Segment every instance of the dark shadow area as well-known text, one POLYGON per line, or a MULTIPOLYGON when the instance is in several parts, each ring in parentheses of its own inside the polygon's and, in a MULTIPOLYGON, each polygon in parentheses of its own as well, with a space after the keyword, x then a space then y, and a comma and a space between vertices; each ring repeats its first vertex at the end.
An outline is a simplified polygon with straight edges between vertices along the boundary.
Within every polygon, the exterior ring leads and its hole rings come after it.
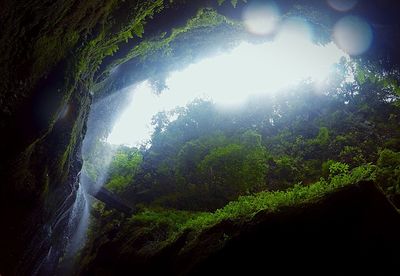
POLYGON ((285 209, 273 214, 261 212, 246 224, 238 224, 233 221, 224 221, 205 231, 192 243, 188 246, 184 235, 157 255, 139 258, 134 252, 129 253, 120 251, 123 244, 109 242, 101 247, 96 258, 82 275, 124 275, 128 274, 145 275, 296 275, 397 275, 397 268, 400 244, 400 216, 377 187, 372 182, 363 182, 343 189, 315 202, 285 209), (232 237, 220 247, 226 237, 232 237))

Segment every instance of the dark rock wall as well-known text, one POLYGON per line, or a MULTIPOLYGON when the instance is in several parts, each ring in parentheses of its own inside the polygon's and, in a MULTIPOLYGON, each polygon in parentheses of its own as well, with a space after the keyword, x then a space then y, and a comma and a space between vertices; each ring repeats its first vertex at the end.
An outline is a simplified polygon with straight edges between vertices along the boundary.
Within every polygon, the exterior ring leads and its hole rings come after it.
MULTIPOLYGON (((238 227, 230 224, 227 228, 235 233, 234 238, 226 244, 224 248, 208 255, 189 270, 192 275, 205 275, 212 272, 235 273, 239 272, 253 274, 260 271, 284 275, 298 274, 303 275, 394 275, 398 274, 397 261, 400 255, 398 249, 400 245, 400 238, 397 234, 400 230, 400 215, 393 206, 386 198, 381 190, 371 182, 364 182, 356 186, 346 188, 315 203, 285 210, 281 214, 271 215, 259 213, 250 224, 238 227), (241 229, 240 236, 235 232, 235 228, 241 229)), ((190 251, 197 252, 204 251, 208 243, 205 237, 190 251)), ((187 254, 183 260, 191 260, 191 255, 187 254)), ((221 235, 225 229, 218 229, 215 231, 221 235)), ((219 236, 214 232, 212 236, 219 236)))
MULTIPOLYGON (((0 252, 0 273, 8 275, 28 275, 32 273, 51 274, 65 245, 65 231, 78 186, 78 174, 82 165, 80 149, 86 130, 86 123, 96 84, 95 77, 102 74, 98 71, 107 67, 102 63, 112 62, 114 53, 128 41, 133 45, 142 39, 142 28, 150 18, 166 9, 180 4, 172 4, 168 1, 157 0, 151 1, 125 1, 121 2, 113 0, 101 1, 6 1, 1 2, 0 21, 1 26, 0 41, 2 52, 0 59, 0 134, 0 169, 1 188, 0 199, 0 212, 3 223, 0 232, 0 249, 8 248, 0 252), (51 255, 50 267, 43 270, 39 269, 46 258, 51 255)), ((110 93, 118 89, 113 87, 110 93)), ((197 5, 204 3, 197 0, 197 5)))
POLYGON ((117 2, 114 1, 2 1, 1 5, 0 20, 2 28, 0 39, 2 53, 0 57, 0 109, 0 150, 2 154, 0 164, 1 193, 0 203, 2 223, 0 238, 0 273, 8 275, 29 275, 38 267, 50 250, 60 250, 55 244, 63 244, 63 232, 66 226, 77 188, 77 176, 81 168, 80 145, 84 137, 86 121, 92 97, 89 91, 88 81, 75 73, 76 59, 79 48, 98 32, 97 28, 101 26, 117 2))

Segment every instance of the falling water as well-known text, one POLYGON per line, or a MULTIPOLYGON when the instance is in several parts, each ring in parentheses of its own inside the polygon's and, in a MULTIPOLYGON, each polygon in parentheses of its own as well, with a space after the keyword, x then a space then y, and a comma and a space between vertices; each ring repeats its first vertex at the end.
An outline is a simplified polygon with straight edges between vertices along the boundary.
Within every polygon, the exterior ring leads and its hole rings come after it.
POLYGON ((86 184, 83 177, 80 176, 80 180, 78 189, 76 195, 76 199, 72 207, 67 227, 66 239, 67 239, 65 252, 62 260, 59 266, 57 274, 68 275, 72 272, 76 258, 79 252, 83 247, 85 243, 86 235, 89 222, 89 210, 90 202, 88 197, 86 184))
POLYGON ((71 240, 70 240, 66 250, 66 257, 73 256, 82 246, 84 241, 86 230, 88 225, 89 213, 89 204, 85 186, 82 182, 80 182, 75 203, 74 203, 70 218, 68 223, 69 227, 72 230, 71 235, 71 240))
MULTIPOLYGON (((26 264, 21 269, 21 274, 40 275, 69 275, 73 274, 80 250, 84 247, 90 220, 90 214, 91 198, 89 194, 95 194, 103 185, 108 173, 108 167, 114 152, 110 151, 109 153, 104 155, 104 166, 100 172, 95 182, 89 179, 82 169, 76 180, 67 187, 61 187, 59 192, 64 192, 68 188, 69 193, 63 200, 58 209, 54 211, 54 217, 46 224, 41 228, 39 233, 33 237, 32 242, 28 245, 27 254, 23 258, 26 264)), ((127 88, 118 93, 105 98, 93 105, 90 112, 87 124, 87 131, 82 146, 82 155, 84 160, 91 151, 98 140, 102 135, 99 130, 103 129, 97 125, 104 120, 104 113, 109 119, 115 116, 117 117, 115 110, 120 110, 119 105, 126 102, 125 98, 130 90, 127 88)))
MULTIPOLYGON (((89 194, 93 195, 102 187, 107 176, 108 170, 107 168, 111 160, 114 151, 111 152, 103 156, 105 165, 104 170, 100 171, 96 181, 91 180, 85 173, 84 169, 80 172, 78 186, 76 193, 76 198, 69 212, 68 222, 65 233, 65 239, 66 245, 64 253, 57 270, 57 275, 69 275, 73 274, 74 267, 76 263, 79 252, 85 246, 87 232, 90 220, 90 208, 92 199, 89 194)), ((104 108, 110 106, 110 102, 118 100, 118 96, 112 95, 93 105, 90 112, 87 125, 87 131, 82 146, 82 157, 87 157, 95 144, 99 136, 97 125, 99 114, 104 113, 104 108)), ((84 160, 83 168, 85 168, 85 162, 84 160)))
POLYGON ((77 227, 70 243, 67 249, 67 253, 74 253, 81 249, 84 243, 86 230, 88 226, 89 218, 89 201, 87 195, 86 189, 84 184, 80 183, 80 188, 79 186, 77 197, 77 201, 75 202, 73 211, 71 216, 71 223, 74 224, 72 221, 75 217, 79 217, 79 211, 80 213, 80 219, 77 227))
POLYGON ((75 183, 71 185, 71 191, 57 210, 53 219, 42 228, 40 233, 35 236, 32 241, 27 255, 33 256, 32 261, 25 255, 26 262, 33 262, 32 270, 27 266, 28 271, 22 270, 26 268, 22 267, 21 274, 42 275, 69 275, 72 270, 76 254, 83 246, 87 226, 89 217, 89 204, 85 186, 79 180, 80 176, 75 183))

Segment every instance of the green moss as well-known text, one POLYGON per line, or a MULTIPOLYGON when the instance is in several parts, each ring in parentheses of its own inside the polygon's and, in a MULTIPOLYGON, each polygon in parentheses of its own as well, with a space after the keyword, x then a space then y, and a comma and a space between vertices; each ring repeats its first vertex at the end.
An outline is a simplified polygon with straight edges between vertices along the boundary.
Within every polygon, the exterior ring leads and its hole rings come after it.
POLYGON ((146 20, 163 10, 164 5, 162 0, 157 0, 153 1, 139 1, 133 11, 129 12, 132 14, 127 21, 118 31, 112 32, 111 29, 112 25, 109 21, 102 25, 100 33, 96 37, 86 44, 86 45, 79 53, 75 74, 77 79, 85 79, 88 83, 89 88, 93 83, 93 77, 100 67, 101 64, 106 57, 112 55, 119 50, 119 44, 128 42, 128 40, 133 38, 136 36, 140 38, 142 37, 146 20))
MULTIPOLYGON (((82 1, 78 3, 71 1, 58 2, 52 4, 35 2, 31 11, 28 4, 22 4, 27 13, 32 13, 33 20, 25 25, 21 32, 7 33, 8 43, 13 45, 16 49, 20 48, 25 49, 26 45, 30 45, 30 51, 26 51, 27 58, 33 63, 29 76, 32 86, 39 79, 46 74, 60 61, 76 48, 78 41, 85 43, 85 37, 92 32, 97 24, 104 24, 106 20, 117 6, 118 0, 109 0, 103 1, 96 0, 92 1, 82 1), (43 18, 43 22, 37 22, 37 18, 43 18)), ((18 59, 22 59, 21 53, 15 51, 7 53, 11 56, 2 57, 8 62, 12 62, 13 58, 18 59)), ((24 18, 24 14, 19 17, 24 18)), ((13 26, 12 23, 7 25, 13 26)))
POLYGON ((114 61, 113 63, 109 65, 104 74, 108 74, 115 67, 126 62, 126 61, 138 58, 143 62, 148 58, 153 56, 157 53, 165 56, 170 54, 173 50, 170 45, 174 41, 178 38, 197 29, 211 28, 225 24, 234 27, 241 29, 243 27, 242 23, 234 21, 218 13, 214 9, 204 8, 199 10, 195 16, 187 21, 185 25, 172 29, 171 33, 168 36, 164 33, 155 38, 145 40, 141 42, 132 49, 129 52, 125 57, 114 61))
POLYGON ((69 142, 63 152, 57 167, 59 171, 58 172, 62 180, 66 180, 67 175, 68 177, 71 161, 75 157, 74 155, 77 144, 82 131, 84 122, 86 119, 84 114, 86 111, 82 108, 81 112, 76 120, 73 125, 71 129, 67 129, 66 131, 69 136, 69 142))
MULTIPOLYGON (((168 1, 157 0, 151 1, 139 1, 132 7, 130 7, 128 19, 119 27, 115 28, 112 18, 104 22, 98 35, 91 40, 79 51, 76 65, 75 74, 77 79, 84 79, 87 83, 87 87, 92 87, 96 84, 93 78, 106 57, 114 55, 119 49, 122 43, 128 42, 136 37, 141 39, 145 31, 145 27, 147 20, 152 19, 154 15, 161 12, 166 6, 168 1)), ((126 56, 111 63, 103 73, 107 75, 112 69, 128 60, 139 57, 143 59, 158 51, 163 51, 166 55, 171 51, 169 44, 179 36, 192 30, 200 28, 207 28, 223 24, 240 25, 240 23, 235 22, 218 13, 214 10, 205 8, 201 10, 183 26, 172 30, 168 37, 164 34, 155 39, 148 39, 141 42, 132 49, 126 56)), ((231 1, 232 5, 236 7, 237 1, 231 1)), ((221 5, 223 1, 218 1, 221 5)))
POLYGON ((54 169, 60 177, 58 180, 62 182, 66 180, 66 178, 69 174, 70 166, 72 161, 76 158, 77 151, 77 146, 81 142, 83 137, 82 134, 87 117, 90 103, 89 97, 86 96, 74 95, 74 97, 69 100, 71 105, 76 105, 74 108, 80 112, 75 115, 74 111, 70 111, 69 118, 65 118, 63 123, 60 125, 60 129, 57 129, 56 132, 63 132, 63 137, 59 133, 56 139, 62 139, 63 141, 60 145, 56 145, 54 152, 56 152, 55 161, 55 165, 54 169))
MULTIPOLYGON (((79 36, 77 32, 71 30, 64 35, 57 33, 40 37, 36 42, 34 50, 34 56, 36 61, 34 67, 34 72, 45 72, 48 68, 53 66, 60 60, 65 56, 67 50, 73 47, 77 43, 79 36)), ((59 32, 62 30, 58 30, 59 32)))

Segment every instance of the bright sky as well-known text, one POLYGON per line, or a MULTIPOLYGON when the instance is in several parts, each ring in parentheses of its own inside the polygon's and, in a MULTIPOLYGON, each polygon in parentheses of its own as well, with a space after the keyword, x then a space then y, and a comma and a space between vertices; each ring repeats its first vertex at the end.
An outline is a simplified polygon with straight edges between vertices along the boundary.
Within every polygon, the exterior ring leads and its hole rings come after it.
POLYGON ((318 83, 322 82, 328 78, 334 64, 343 57, 349 57, 332 42, 324 47, 311 43, 312 34, 310 29, 306 23, 298 18, 283 23, 277 36, 273 41, 260 44, 250 44, 244 41, 234 49, 211 58, 207 58, 180 71, 171 72, 166 82, 168 88, 159 95, 154 94, 147 80, 132 89, 131 103, 127 109, 123 111, 107 141, 113 144, 121 144, 136 146, 149 139, 153 130, 150 125, 151 119, 156 113, 165 110, 170 110, 178 106, 184 106, 195 99, 200 97, 210 99, 218 104, 228 106, 239 105, 247 100, 251 95, 267 93, 274 93, 286 87, 294 85, 303 79, 310 79, 318 83))

